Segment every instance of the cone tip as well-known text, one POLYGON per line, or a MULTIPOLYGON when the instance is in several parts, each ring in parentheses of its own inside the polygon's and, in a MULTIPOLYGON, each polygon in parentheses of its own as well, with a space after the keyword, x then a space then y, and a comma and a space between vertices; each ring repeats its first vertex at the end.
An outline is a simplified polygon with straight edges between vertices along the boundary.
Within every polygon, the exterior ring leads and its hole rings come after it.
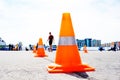
POLYGON ((42 38, 39 38, 38 44, 41 45, 43 45, 42 38))
POLYGON ((65 12, 64 11, 63 16, 67 16, 68 15, 69 17, 70 13, 69 12, 65 12))

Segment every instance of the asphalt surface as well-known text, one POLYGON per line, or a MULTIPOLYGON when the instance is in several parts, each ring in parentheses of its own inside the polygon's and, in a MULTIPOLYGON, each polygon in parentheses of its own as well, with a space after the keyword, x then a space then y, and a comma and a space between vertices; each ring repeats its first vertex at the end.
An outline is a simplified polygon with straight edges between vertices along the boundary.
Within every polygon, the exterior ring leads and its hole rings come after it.
POLYGON ((54 63, 56 51, 51 52, 45 51, 45 55, 46 54, 49 56, 47 57, 34 57, 34 54, 31 52, 33 51, 0 51, 0 80, 120 80, 120 51, 112 52, 114 51, 102 51, 104 52, 96 51, 88 51, 88 53, 87 54, 82 51, 80 51, 80 57, 83 63, 87 63, 89 65, 93 67, 95 67, 95 71, 82 73, 81 72, 69 73, 49 73, 46 68, 49 64, 54 63))

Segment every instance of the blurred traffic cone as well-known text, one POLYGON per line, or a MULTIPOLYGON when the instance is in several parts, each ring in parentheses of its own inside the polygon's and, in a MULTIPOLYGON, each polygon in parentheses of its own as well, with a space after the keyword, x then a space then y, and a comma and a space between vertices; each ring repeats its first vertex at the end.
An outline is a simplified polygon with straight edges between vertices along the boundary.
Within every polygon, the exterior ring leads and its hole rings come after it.
POLYGON ((48 55, 45 55, 45 52, 42 40, 42 38, 40 38, 38 43, 38 47, 36 52, 35 57, 44 57, 48 55))
POLYGON ((48 65, 47 70, 49 70, 47 71, 51 73, 64 72, 82 72, 89 71, 93 71, 96 69, 94 68, 93 68, 86 64, 82 64, 82 63, 79 53, 78 48, 76 44, 74 32, 70 16, 70 13, 63 13, 61 26, 59 38, 59 41, 56 53, 55 63, 48 65))
POLYGON ((36 45, 34 45, 33 48, 33 53, 36 53, 36 45))
POLYGON ((86 46, 86 44, 83 48, 84 53, 88 53, 88 51, 86 46))

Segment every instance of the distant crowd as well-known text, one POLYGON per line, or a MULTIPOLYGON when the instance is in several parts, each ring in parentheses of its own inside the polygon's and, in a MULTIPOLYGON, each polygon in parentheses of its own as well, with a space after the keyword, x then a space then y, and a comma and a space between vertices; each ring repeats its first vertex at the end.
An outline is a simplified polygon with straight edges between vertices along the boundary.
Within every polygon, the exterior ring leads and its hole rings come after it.
POLYGON ((111 43, 111 48, 107 51, 116 51, 120 50, 120 45, 118 46, 117 44, 113 43, 111 43))
MULTIPOLYGON (((110 44, 110 49, 109 47, 108 51, 119 51, 120 49, 120 43, 118 44, 117 44, 113 42, 110 44)), ((102 51, 105 49, 102 47, 100 47, 99 50, 102 51)))
POLYGON ((22 50, 22 42, 19 42, 19 43, 15 45, 11 44, 8 45, 10 51, 11 50, 18 51, 22 50))

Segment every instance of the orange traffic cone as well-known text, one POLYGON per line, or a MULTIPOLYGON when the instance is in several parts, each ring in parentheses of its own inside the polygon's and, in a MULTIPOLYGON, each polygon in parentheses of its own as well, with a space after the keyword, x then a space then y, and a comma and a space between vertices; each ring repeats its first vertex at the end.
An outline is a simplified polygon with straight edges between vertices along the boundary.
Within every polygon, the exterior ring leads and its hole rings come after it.
POLYGON ((33 48, 33 53, 36 53, 36 45, 34 45, 33 48))
POLYGON ((64 72, 82 72, 89 71, 93 71, 96 69, 94 68, 93 68, 86 64, 82 64, 82 63, 79 53, 78 48, 76 44, 74 32, 70 16, 70 13, 63 13, 62 21, 61 26, 59 38, 59 41, 56 53, 55 63, 48 65, 47 70, 49 70, 47 71, 51 73, 64 72))
POLYGON ((83 48, 84 53, 88 53, 88 51, 86 46, 86 44, 83 48))
POLYGON ((42 38, 40 38, 38 44, 38 46, 35 57, 44 57, 48 55, 45 55, 45 52, 42 40, 42 38))

